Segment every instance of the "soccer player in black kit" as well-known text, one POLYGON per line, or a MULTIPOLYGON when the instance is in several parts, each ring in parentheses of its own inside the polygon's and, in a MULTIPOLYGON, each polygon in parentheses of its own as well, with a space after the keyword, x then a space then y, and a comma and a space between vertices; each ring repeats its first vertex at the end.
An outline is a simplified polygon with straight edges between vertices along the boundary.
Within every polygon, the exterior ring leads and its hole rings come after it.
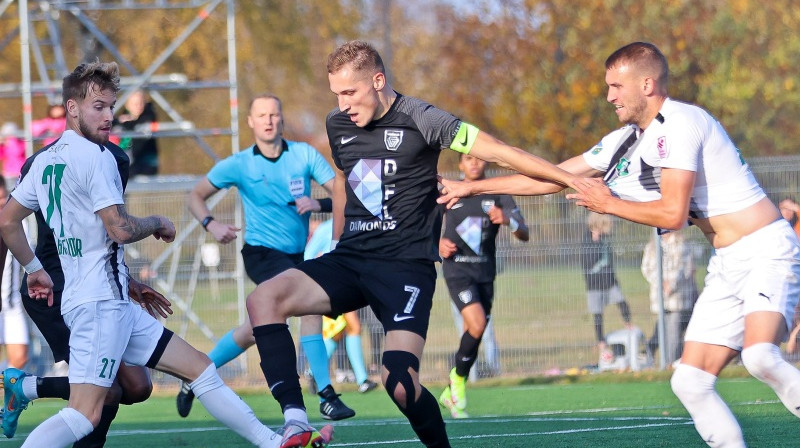
MULTIPOLYGON (((496 239, 501 225, 507 225, 515 237, 522 241, 529 240, 528 228, 513 198, 503 194, 485 194, 459 199, 445 214, 444 232, 439 241, 439 254, 442 258, 442 270, 453 303, 459 310, 463 319, 464 330, 454 357, 454 365, 449 374, 450 383, 440 396, 439 403, 448 409, 454 418, 467 418, 466 380, 477 358, 478 349, 490 316, 494 298, 494 282, 496 275, 496 239)), ((465 183, 485 178, 486 162, 468 154, 460 154, 459 167, 463 174, 465 183)))
POLYGON ((327 117, 327 131, 336 173, 333 200, 335 250, 318 258, 309 260, 261 284, 248 296, 247 305, 265 378, 285 417, 307 421, 296 365, 296 352, 286 321, 289 316, 312 314, 336 315, 369 305, 383 325, 386 335, 382 364, 382 381, 388 394, 406 417, 422 443, 428 447, 450 447, 437 399, 419 383, 420 361, 425 343, 436 276, 435 268, 441 224, 440 212, 437 208, 437 164, 440 151, 449 148, 569 187, 575 177, 546 161, 505 144, 452 115, 418 99, 399 94, 388 84, 385 67, 377 51, 367 42, 350 41, 330 53, 327 66, 330 86, 339 104, 327 117))

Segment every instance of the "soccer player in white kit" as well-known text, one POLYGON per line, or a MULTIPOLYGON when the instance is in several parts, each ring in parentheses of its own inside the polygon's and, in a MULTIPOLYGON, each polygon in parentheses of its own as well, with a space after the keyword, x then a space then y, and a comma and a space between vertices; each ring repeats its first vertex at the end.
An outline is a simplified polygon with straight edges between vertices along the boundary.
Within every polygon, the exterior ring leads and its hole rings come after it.
MULTIPOLYGON (((739 354, 748 372, 771 387, 789 411, 800 418, 800 371, 782 359, 778 345, 787 337, 800 291, 800 244, 794 232, 764 192, 720 123, 700 107, 671 100, 667 95, 668 64, 662 53, 653 44, 637 42, 621 47, 606 60, 607 100, 615 106, 617 115, 626 126, 605 136, 594 148, 559 165, 562 169, 589 178, 576 181, 577 192, 566 197, 594 212, 612 214, 631 221, 669 230, 681 229, 688 221, 701 229, 716 251, 709 262, 705 287, 696 304, 685 337, 685 345, 681 360, 671 379, 672 389, 693 418, 697 431, 710 447, 745 447, 740 425, 714 388, 719 372, 739 354)), ((456 197, 481 193, 536 195, 560 191, 562 187, 519 175, 462 184, 444 180, 445 188, 440 203, 454 203, 456 197)))
POLYGON ((288 422, 281 434, 277 434, 258 421, 251 409, 221 380, 208 357, 168 330, 128 297, 128 269, 124 262, 124 245, 151 236, 169 243, 175 238, 175 227, 166 217, 153 215, 145 218, 130 217, 124 205, 121 181, 114 158, 103 145, 108 141, 119 84, 119 72, 116 64, 95 62, 81 65, 64 78, 63 91, 67 113, 67 129, 59 140, 34 161, 29 173, 12 193, 12 198, 0 213, 0 231, 11 252, 25 267, 30 298, 52 301, 52 281, 30 248, 22 229, 22 220, 34 211, 42 209, 56 240, 65 278, 61 312, 71 331, 69 375, 70 397, 68 406, 38 426, 26 439, 24 447, 66 447, 89 433, 98 422, 106 393, 113 382, 120 363, 143 365, 169 373, 189 382, 194 393, 213 416, 258 447, 279 448, 321 446, 330 439, 330 428, 318 432, 302 423, 288 422))

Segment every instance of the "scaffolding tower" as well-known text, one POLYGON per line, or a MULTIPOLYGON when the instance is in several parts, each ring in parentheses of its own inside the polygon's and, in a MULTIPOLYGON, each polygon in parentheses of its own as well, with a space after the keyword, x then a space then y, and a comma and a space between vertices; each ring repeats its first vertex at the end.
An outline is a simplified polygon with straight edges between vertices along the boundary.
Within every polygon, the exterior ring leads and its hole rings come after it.
MULTIPOLYGON (((27 155, 33 154, 32 115, 32 102, 34 97, 46 97, 50 105, 61 102, 61 79, 72 71, 65 62, 61 22, 65 16, 74 17, 81 25, 85 37, 94 41, 110 54, 127 76, 122 76, 120 82, 121 90, 118 102, 123 105, 128 97, 138 89, 146 89, 155 103, 166 112, 168 120, 160 121, 153 126, 138 127, 132 131, 114 131, 118 137, 154 137, 158 138, 185 137, 193 139, 202 150, 215 161, 220 159, 203 137, 230 135, 230 151, 238 152, 238 115, 235 25, 235 0, 54 0, 50 1, 0 0, 0 18, 10 13, 10 6, 16 2, 19 21, 17 28, 0 31, 0 53, 19 38, 21 79, 20 83, 0 83, 0 98, 21 98, 24 128, 19 137, 25 138, 27 155), (120 50, 110 35, 104 33, 92 17, 93 12, 108 10, 130 10, 132 15, 141 10, 162 10, 166 13, 178 9, 198 11, 176 37, 145 67, 137 67, 120 50), (161 67, 203 22, 216 15, 225 17, 226 25, 227 79, 211 80, 190 80, 182 73, 155 74, 161 67), (191 120, 180 113, 160 92, 171 90, 193 90, 198 89, 228 89, 230 121, 209 129, 197 128, 191 120)), ((191 292, 182 298, 175 290, 174 275, 154 279, 156 286, 185 315, 180 333, 185 333, 188 322, 197 326, 203 335, 213 341, 217 340, 212 331, 192 309, 191 292)), ((185 228, 179 229, 175 241, 150 262, 150 268, 155 271, 164 264, 170 273, 175 272, 182 245, 198 226, 197 221, 191 220, 185 228)), ((240 322, 246 317, 244 302, 244 270, 241 257, 236 257, 236 269, 231 275, 236 278, 238 311, 240 322)), ((241 201, 237 197, 235 201, 234 224, 241 229, 243 222, 241 201)), ((211 209, 222 200, 229 190, 224 190, 208 201, 211 209)), ((241 251, 243 239, 236 239, 236 253, 241 251)), ((129 252, 137 253, 135 247, 129 246, 129 252)))

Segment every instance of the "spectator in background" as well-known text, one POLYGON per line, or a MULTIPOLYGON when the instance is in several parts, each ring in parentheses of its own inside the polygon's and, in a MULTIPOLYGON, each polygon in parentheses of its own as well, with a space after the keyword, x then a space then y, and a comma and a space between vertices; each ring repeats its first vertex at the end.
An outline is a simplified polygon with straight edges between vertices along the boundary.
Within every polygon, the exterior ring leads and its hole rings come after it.
POLYGON ((582 262, 587 291, 587 300, 589 312, 593 315, 594 325, 601 363, 613 363, 614 355, 607 346, 603 329, 603 311, 606 306, 612 304, 617 304, 627 328, 631 328, 630 310, 616 278, 613 261, 613 251, 608 239, 612 230, 612 221, 610 216, 591 212, 587 220, 588 229, 582 245, 582 262))
MULTIPOLYGON (((153 175, 158 173, 158 149, 156 139, 151 137, 128 137, 121 140, 120 145, 129 153, 131 158, 130 175, 153 175)), ((119 125, 124 131, 135 131, 140 124, 148 125, 158 121, 152 103, 148 102, 143 91, 137 89, 127 100, 122 114, 116 119, 115 125, 119 125)))
MULTIPOLYGON (((3 266, 0 287, 0 296, 2 300, 2 308, 0 312, 0 343, 5 346, 7 362, 7 367, 22 369, 28 361, 29 334, 26 316, 22 306, 20 291, 20 275, 21 267, 19 263, 8 251, 3 243, 0 248, 3 252, 2 260, 3 266)), ((9 191, 4 180, 0 178, 0 211, 8 200, 9 191)))
POLYGON ((24 141, 19 136, 19 130, 16 124, 12 122, 5 122, 0 129, 0 162, 2 162, 2 176, 9 182, 16 183, 16 180, 19 176, 21 168, 24 163, 26 158, 24 141))
POLYGON ((66 111, 63 104, 51 104, 48 109, 47 117, 42 119, 34 120, 31 124, 32 135, 35 140, 43 140, 39 146, 46 146, 58 139, 66 129, 66 111))
MULTIPOLYGON (((675 231, 661 235, 662 259, 662 275, 665 321, 665 346, 664 351, 666 363, 670 365, 680 358, 683 348, 683 335, 688 325, 693 306, 698 297, 698 289, 695 279, 696 267, 691 247, 687 242, 683 231, 675 231)), ((657 264, 657 238, 653 237, 645 247, 641 268, 643 275, 650 285, 650 299, 651 311, 657 315, 659 311, 659 288, 657 264)), ((653 354, 658 346, 658 324, 657 323, 647 344, 653 354)))
POLYGON ((780 201, 779 206, 780 212, 784 219, 785 219, 790 223, 796 234, 800 237, 800 219, 798 219, 798 212, 800 212, 800 206, 793 198, 787 197, 780 201))
MULTIPOLYGON (((523 242, 529 239, 528 228, 513 198, 508 195, 479 195, 462 199, 445 212, 443 234, 439 241, 439 253, 442 258, 442 269, 449 290, 452 303, 459 309, 463 320, 463 330, 449 375, 450 382, 439 398, 439 403, 448 409, 454 418, 466 418, 466 380, 477 359, 478 349, 490 318, 494 297, 494 282, 496 275, 496 239, 501 225, 507 225, 515 237, 523 242)), ((485 178, 486 162, 468 154, 460 154, 459 167, 467 183, 485 178)))

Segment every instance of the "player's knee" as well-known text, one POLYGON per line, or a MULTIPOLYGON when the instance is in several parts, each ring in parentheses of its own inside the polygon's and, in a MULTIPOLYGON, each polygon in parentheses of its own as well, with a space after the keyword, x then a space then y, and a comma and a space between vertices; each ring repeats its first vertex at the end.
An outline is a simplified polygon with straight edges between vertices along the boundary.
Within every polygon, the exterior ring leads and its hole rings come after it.
POLYGON ((119 403, 127 405, 143 402, 149 398, 153 389, 153 385, 149 375, 149 371, 145 368, 137 366, 126 366, 118 372, 117 380, 122 391, 122 395, 119 403))
POLYGON ((218 375, 215 364, 211 363, 195 380, 190 383, 190 386, 193 392, 198 398, 207 392, 218 388, 224 386, 222 379, 218 375))
POLYGON ((776 368, 779 363, 784 362, 780 354, 779 348, 775 345, 770 343, 759 343, 746 348, 741 353, 741 359, 743 364, 750 374, 762 381, 767 378, 776 368))
POLYGON ((415 376, 419 373, 419 359, 408 351, 384 351, 382 363, 387 372, 383 382, 387 392, 394 402, 400 407, 404 409, 412 405, 415 400, 416 388, 415 376))
POLYGON ((281 288, 277 287, 272 288, 266 284, 268 283, 272 284, 272 280, 261 284, 252 291, 248 296, 246 300, 246 305, 251 321, 256 322, 264 318, 268 318, 277 314, 280 308, 285 303, 286 295, 279 292, 281 288))
POLYGON ((706 394, 714 393, 714 385, 716 377, 709 373, 695 367, 683 364, 679 364, 672 375, 670 383, 673 393, 678 397, 681 402, 685 403, 703 399, 706 394))
POLYGON ((487 322, 485 318, 483 319, 477 319, 468 325, 467 330, 475 339, 480 339, 484 333, 486 328, 487 322))
POLYGON ((98 424, 100 419, 100 409, 88 418, 73 408, 67 407, 60 410, 58 414, 65 422, 77 438, 79 440, 91 433, 98 424))
POLYGON ((150 396, 153 389, 152 382, 148 381, 146 382, 138 382, 126 385, 122 390, 122 395, 120 400, 120 404, 129 405, 146 401, 150 396))

